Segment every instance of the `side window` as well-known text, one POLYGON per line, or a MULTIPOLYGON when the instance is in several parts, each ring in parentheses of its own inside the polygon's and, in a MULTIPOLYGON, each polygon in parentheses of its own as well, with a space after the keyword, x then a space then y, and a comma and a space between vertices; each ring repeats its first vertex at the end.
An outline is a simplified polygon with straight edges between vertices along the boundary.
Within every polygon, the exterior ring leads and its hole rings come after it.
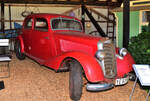
POLYGON ((32 18, 30 18, 26 20, 24 28, 27 29, 31 29, 32 27, 32 18))
POLYGON ((35 28, 34 26, 35 30, 45 31, 48 31, 48 24, 46 19, 42 18, 36 18, 35 23, 35 28))

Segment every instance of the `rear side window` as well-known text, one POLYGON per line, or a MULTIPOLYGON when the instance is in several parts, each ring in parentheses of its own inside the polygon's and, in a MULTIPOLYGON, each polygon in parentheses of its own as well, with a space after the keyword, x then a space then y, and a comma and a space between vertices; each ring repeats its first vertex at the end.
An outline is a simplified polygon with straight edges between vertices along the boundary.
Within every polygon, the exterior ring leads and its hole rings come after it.
POLYGON ((82 27, 80 22, 74 19, 62 18, 55 18, 51 20, 52 22, 52 29, 55 30, 71 30, 78 31, 82 31, 82 27))
POLYGON ((32 18, 30 18, 26 20, 24 28, 27 29, 31 29, 32 27, 32 18))
POLYGON ((48 24, 46 19, 42 18, 36 18, 35 23, 35 28, 34 26, 35 30, 45 31, 48 31, 48 24))

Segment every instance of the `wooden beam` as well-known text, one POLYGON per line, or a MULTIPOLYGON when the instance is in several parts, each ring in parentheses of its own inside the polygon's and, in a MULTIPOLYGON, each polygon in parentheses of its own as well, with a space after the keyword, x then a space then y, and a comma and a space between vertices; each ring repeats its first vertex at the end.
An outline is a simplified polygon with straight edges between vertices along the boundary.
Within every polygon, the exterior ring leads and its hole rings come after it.
POLYGON ((94 26, 102 37, 107 37, 107 36, 101 27, 97 22, 92 15, 84 5, 83 7, 82 7, 86 14, 93 24, 94 26))
POLYGON ((5 8, 3 7, 5 6, 3 0, 2 0, 1 5, 1 31, 4 33, 5 26, 4 15, 5 8))
MULTIPOLYGON (((31 7, 70 7, 68 8, 73 7, 77 7, 77 5, 69 5, 55 4, 29 4, 26 6, 31 7)), ((9 3, 5 4, 5 7, 11 5, 11 7, 23 7, 26 5, 24 4, 18 4, 12 3, 9 3)), ((90 5, 88 6, 87 4, 86 7, 97 8, 107 9, 109 7, 105 6, 96 6, 92 5, 94 6, 90 5)), ((111 7, 111 9, 114 9, 116 7, 111 7)))
POLYGON ((107 0, 107 2, 112 2, 112 0, 107 0))
MULTIPOLYGON (((76 7, 78 5, 68 5, 54 4, 28 4, 27 7, 76 7)), ((10 4, 5 4, 5 6, 7 6, 11 5, 13 7, 24 7, 25 5, 26 4, 21 4, 9 3, 10 4)))
MULTIPOLYGON (((142 6, 130 7, 130 11, 135 11, 146 10, 150 9, 150 6, 148 5, 144 5, 146 6, 142 6)), ((121 7, 113 9, 110 11, 115 12, 123 12, 123 8, 121 7)))
MULTIPOLYGON (((23 22, 25 20, 11 20, 11 22, 23 22)), ((4 22, 10 22, 10 20, 4 20, 4 22)), ((2 21, 1 19, 0 22, 2 21)))
POLYGON ((73 8, 69 10, 68 10, 61 14, 65 15, 75 10, 80 8, 80 6, 77 6, 73 8))
POLYGON ((52 0, 50 1, 49 1, 45 0, 47 1, 39 0, 26 0, 26 2, 23 0, 7 0, 3 1, 6 3, 10 3, 25 4, 25 3, 32 4, 58 4, 69 5, 67 4, 74 5, 79 5, 83 4, 87 5, 102 6, 107 6, 120 7, 121 3, 122 2, 114 2, 100 1, 95 2, 87 1, 83 1, 82 3, 82 0, 80 1, 55 1, 57 0, 53 1, 52 0))
MULTIPOLYGON (((99 23, 107 23, 107 21, 96 21, 99 23)), ((85 22, 92 22, 89 20, 85 20, 85 22)))
POLYGON ((9 5, 9 17, 10 25, 10 29, 12 29, 12 25, 11 18, 11 5, 9 5))
POLYGON ((95 10, 91 7, 86 7, 96 14, 100 16, 106 20, 110 22, 115 23, 115 21, 111 20, 106 16, 99 12, 95 10))
POLYGON ((83 28, 84 32, 85 30, 85 14, 84 5, 82 5, 81 8, 81 20, 83 28))
POLYGON ((123 47, 127 48, 129 43, 130 27, 130 1, 129 0, 125 0, 123 3, 123 47))

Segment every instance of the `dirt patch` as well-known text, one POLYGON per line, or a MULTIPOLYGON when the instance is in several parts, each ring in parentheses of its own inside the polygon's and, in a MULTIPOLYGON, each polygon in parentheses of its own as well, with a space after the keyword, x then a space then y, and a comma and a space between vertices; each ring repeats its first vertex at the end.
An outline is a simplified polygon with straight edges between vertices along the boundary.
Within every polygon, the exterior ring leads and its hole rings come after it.
MULTIPOLYGON (((54 71, 44 67, 45 66, 41 66, 34 61, 28 58, 22 61, 16 59, 15 55, 13 55, 13 58, 10 64, 10 73, 11 73, 9 78, 0 79, 0 80, 4 80, 5 85, 5 89, 1 90, 0 91, 0 101, 71 101, 69 97, 68 80, 69 73, 65 72, 66 73, 55 73, 54 71)), ((86 91, 85 87, 83 87, 83 92, 82 97, 80 101, 129 101, 129 96, 131 92, 132 88, 134 82, 130 81, 126 85, 122 86, 114 87, 116 88, 106 91, 93 93, 89 92, 86 91)), ((137 85, 134 94, 132 98, 132 101, 144 101, 146 97, 146 91, 142 89, 141 90, 138 84, 137 85)))

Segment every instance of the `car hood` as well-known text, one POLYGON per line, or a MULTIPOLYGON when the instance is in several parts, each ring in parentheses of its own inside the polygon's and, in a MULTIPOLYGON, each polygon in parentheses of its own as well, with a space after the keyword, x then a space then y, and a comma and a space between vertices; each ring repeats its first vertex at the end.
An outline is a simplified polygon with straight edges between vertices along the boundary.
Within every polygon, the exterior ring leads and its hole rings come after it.
POLYGON ((59 32, 55 32, 54 35, 59 38, 64 39, 65 39, 78 42, 89 44, 94 44, 98 42, 99 41, 103 42, 107 40, 107 39, 103 37, 99 37, 86 34, 82 32, 68 31, 69 32, 63 31, 59 32))
POLYGON ((98 37, 93 36, 85 34, 86 33, 81 32, 67 31, 69 32, 64 31, 58 32, 59 31, 55 32, 54 33, 55 37, 57 41, 56 43, 59 43, 60 49, 58 49, 64 52, 73 51, 78 51, 90 54, 95 55, 95 54, 97 50, 97 45, 98 41, 99 41, 103 42, 107 40, 106 38, 98 37))

